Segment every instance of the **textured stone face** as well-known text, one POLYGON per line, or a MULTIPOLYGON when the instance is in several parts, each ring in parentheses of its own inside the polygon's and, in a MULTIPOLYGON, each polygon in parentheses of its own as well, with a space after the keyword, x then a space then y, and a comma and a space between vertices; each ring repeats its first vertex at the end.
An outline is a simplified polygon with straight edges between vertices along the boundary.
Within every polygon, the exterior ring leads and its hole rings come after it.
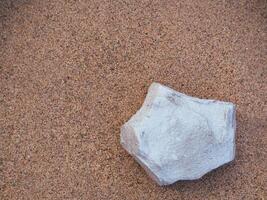
POLYGON ((150 87, 144 103, 140 110, 127 122, 121 127, 121 144, 139 163, 156 182, 160 185, 166 185, 171 184, 179 180, 193 180, 201 177, 208 172, 220 166, 233 160, 235 155, 235 107, 232 103, 219 101, 194 98, 178 92, 167 87, 157 83, 153 83, 150 87))

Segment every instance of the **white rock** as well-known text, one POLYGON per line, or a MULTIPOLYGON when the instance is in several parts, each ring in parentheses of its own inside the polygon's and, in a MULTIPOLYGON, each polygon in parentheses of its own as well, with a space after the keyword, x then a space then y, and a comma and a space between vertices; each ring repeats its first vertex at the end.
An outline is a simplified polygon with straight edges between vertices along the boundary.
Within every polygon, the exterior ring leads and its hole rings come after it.
POLYGON ((191 97, 157 83, 153 83, 150 87, 144 103, 139 111, 126 123, 121 128, 121 144, 140 164, 155 181, 160 185, 166 185, 171 184, 179 180, 191 180, 198 179, 208 172, 220 166, 233 160, 235 155, 235 128, 236 124, 235 117, 235 105, 231 103, 213 100, 208 100, 191 97))

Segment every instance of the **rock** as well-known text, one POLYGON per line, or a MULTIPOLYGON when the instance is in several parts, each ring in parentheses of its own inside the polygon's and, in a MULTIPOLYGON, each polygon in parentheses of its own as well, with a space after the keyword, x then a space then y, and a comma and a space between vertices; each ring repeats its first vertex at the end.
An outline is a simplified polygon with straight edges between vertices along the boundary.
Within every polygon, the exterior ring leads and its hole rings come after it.
POLYGON ((236 125, 235 114, 235 105, 231 103, 213 100, 202 99, 191 97, 157 83, 153 83, 150 87, 146 98, 140 110, 127 122, 121 127, 121 144, 138 162, 155 181, 160 185, 166 185, 171 184, 179 180, 191 180, 198 179, 210 171, 220 166, 233 160, 235 156, 235 129, 236 125))

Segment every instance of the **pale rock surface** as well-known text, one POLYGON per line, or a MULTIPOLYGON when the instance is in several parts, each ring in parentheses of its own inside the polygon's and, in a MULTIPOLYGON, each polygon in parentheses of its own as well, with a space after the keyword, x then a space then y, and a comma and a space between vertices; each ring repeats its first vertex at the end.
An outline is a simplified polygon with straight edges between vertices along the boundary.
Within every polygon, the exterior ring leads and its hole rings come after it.
POLYGON ((140 110, 127 122, 121 127, 121 144, 140 164, 153 179, 160 185, 166 185, 171 184, 179 180, 191 180, 198 179, 208 172, 220 166, 233 160, 235 155, 235 129, 236 125, 235 114, 235 105, 231 103, 213 100, 208 100, 191 97, 157 83, 153 83, 150 87, 146 98, 140 110))

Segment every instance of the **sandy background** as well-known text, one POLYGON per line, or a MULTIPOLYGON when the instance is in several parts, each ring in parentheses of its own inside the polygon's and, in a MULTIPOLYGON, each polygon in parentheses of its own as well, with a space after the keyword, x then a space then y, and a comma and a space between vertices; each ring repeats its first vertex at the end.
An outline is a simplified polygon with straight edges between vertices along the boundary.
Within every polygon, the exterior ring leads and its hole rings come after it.
POLYGON ((266 199, 266 132, 266 105, 267 37, 267 2, 263 0, 253 1, 176 1, 172 0, 164 1, 95 1, 1 0, 0 5, 0 199, 116 199, 120 200, 145 199, 167 199, 266 199), (119 128, 141 106, 149 85, 154 81, 162 83, 187 94, 204 98, 211 98, 234 102, 237 106, 237 156, 234 163, 216 170, 197 181, 179 182, 168 187, 159 187, 146 175, 144 171, 122 148, 119 143, 119 128))

